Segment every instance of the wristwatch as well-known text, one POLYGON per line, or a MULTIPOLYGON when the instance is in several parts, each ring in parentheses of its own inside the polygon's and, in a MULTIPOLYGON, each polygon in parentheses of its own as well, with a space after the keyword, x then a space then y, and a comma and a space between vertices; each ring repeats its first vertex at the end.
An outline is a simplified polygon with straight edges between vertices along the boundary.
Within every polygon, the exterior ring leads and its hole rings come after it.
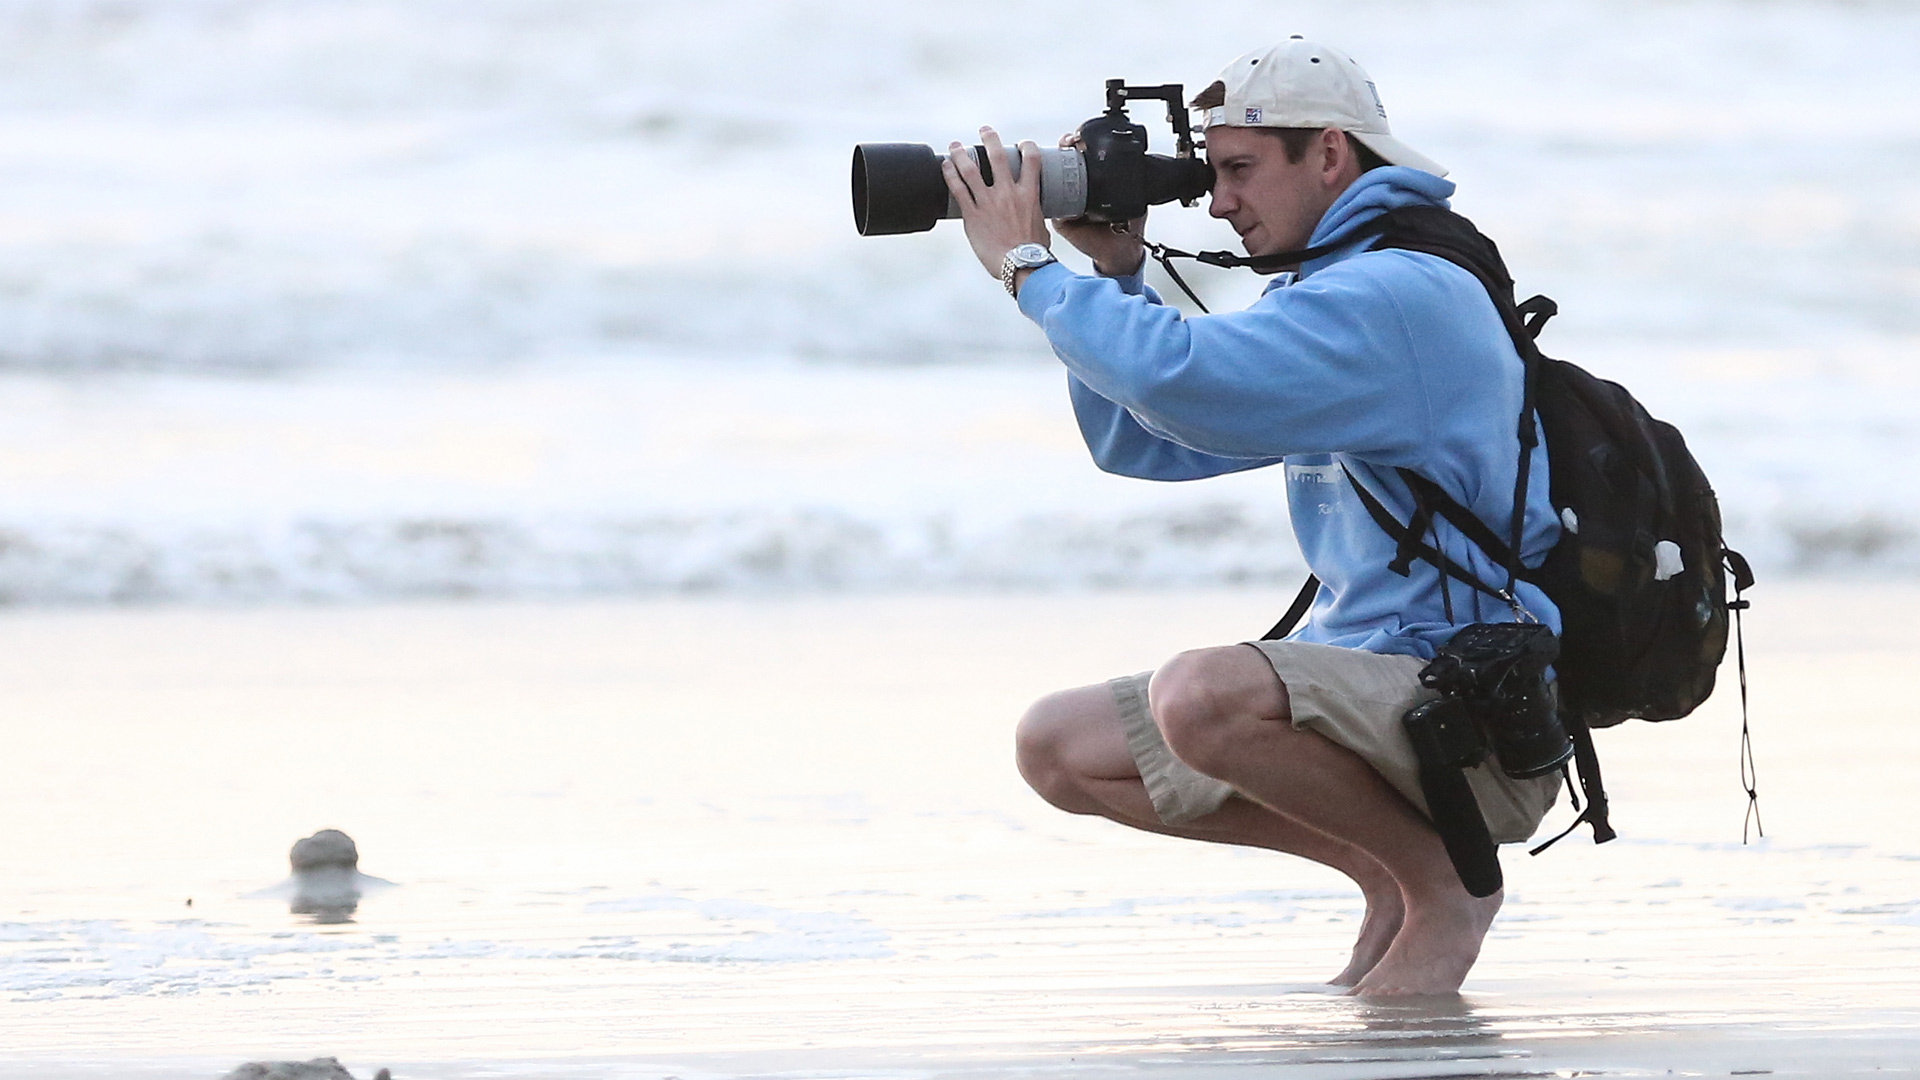
POLYGON ((1057 261, 1054 255, 1045 247, 1036 243, 1024 243, 1010 250, 1003 260, 1000 276, 1003 285, 1010 297, 1016 297, 1015 275, 1022 269, 1034 269, 1057 261))

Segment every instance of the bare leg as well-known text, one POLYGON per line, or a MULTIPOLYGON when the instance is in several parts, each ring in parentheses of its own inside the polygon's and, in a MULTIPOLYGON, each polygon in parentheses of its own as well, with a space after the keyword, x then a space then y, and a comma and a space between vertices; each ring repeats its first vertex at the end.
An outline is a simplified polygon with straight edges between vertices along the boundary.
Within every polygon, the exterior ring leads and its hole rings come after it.
POLYGON ((1100 816, 1147 831, 1205 841, 1265 848, 1307 858, 1342 872, 1360 886, 1367 911, 1348 966, 1331 982, 1351 987, 1384 956, 1402 923, 1403 903, 1399 885, 1378 861, 1359 848, 1253 802, 1233 797, 1214 813, 1182 826, 1169 826, 1159 821, 1128 749, 1119 714, 1109 690, 1103 684, 1053 694, 1036 704, 1022 720, 1017 733, 1018 763, 1024 778, 1048 801, 1068 812, 1100 816))
POLYGON ((1286 689, 1257 649, 1237 646, 1183 653, 1156 672, 1150 693, 1155 716, 1176 755, 1203 773, 1220 778, 1268 808, 1359 849, 1378 861, 1398 884, 1406 910, 1402 926, 1380 962, 1354 987, 1357 994, 1435 994, 1456 992, 1477 957, 1482 940, 1501 904, 1499 893, 1480 901, 1466 894, 1431 823, 1358 756, 1313 732, 1293 729, 1286 689))
MULTIPOLYGON (((1362 850, 1251 801, 1237 797, 1229 799, 1220 810, 1188 824, 1186 836, 1214 842, 1245 845, 1247 836, 1264 836, 1268 842, 1256 845, 1306 858, 1344 873, 1360 887, 1366 905, 1360 930, 1346 967, 1328 982, 1337 986, 1353 987, 1382 960, 1403 924, 1404 902, 1397 883, 1382 864, 1362 850)), ((1173 831, 1166 826, 1158 825, 1159 831, 1173 831)))

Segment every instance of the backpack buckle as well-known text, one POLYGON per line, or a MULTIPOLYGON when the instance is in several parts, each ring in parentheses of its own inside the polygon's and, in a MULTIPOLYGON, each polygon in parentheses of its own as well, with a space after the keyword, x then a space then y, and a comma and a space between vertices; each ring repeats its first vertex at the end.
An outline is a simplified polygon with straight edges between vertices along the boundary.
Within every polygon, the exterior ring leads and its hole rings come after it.
POLYGON ((1517 622, 1536 624, 1540 624, 1541 620, 1519 600, 1510 586, 1495 590, 1495 596, 1507 605, 1514 614, 1517 622))
POLYGON ((1536 295, 1516 305, 1516 311, 1522 317, 1524 326, 1530 338, 1537 338, 1547 321, 1558 313, 1557 303, 1550 298, 1543 295, 1536 295))

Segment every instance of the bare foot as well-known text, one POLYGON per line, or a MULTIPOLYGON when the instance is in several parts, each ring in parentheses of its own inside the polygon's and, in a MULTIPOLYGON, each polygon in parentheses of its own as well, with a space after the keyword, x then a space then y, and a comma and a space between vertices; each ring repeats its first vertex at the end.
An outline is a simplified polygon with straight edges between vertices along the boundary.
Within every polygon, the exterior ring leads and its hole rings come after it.
POLYGON ((1471 898, 1456 883, 1446 895, 1417 901, 1409 897, 1404 922, 1381 961, 1356 984, 1350 993, 1367 996, 1394 996, 1455 994, 1478 957, 1482 942, 1502 903, 1503 892, 1484 898, 1471 898))
POLYGON ((1346 968, 1328 983, 1335 986, 1353 987, 1376 966, 1388 951, 1402 925, 1405 908, 1397 886, 1393 886, 1379 897, 1369 896, 1361 929, 1346 968))

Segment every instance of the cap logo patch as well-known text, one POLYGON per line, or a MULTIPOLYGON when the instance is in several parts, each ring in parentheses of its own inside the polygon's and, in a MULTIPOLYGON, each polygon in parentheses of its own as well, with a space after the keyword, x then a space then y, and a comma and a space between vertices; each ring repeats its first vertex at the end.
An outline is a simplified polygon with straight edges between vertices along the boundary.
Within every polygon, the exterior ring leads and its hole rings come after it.
POLYGON ((1375 84, 1370 80, 1365 83, 1372 97, 1374 105, 1381 119, 1387 119, 1387 114, 1381 101, 1375 84))
POLYGON ((1259 125, 1262 121, 1262 108, 1257 106, 1253 106, 1245 108, 1245 115, 1244 124, 1249 125, 1259 125))

